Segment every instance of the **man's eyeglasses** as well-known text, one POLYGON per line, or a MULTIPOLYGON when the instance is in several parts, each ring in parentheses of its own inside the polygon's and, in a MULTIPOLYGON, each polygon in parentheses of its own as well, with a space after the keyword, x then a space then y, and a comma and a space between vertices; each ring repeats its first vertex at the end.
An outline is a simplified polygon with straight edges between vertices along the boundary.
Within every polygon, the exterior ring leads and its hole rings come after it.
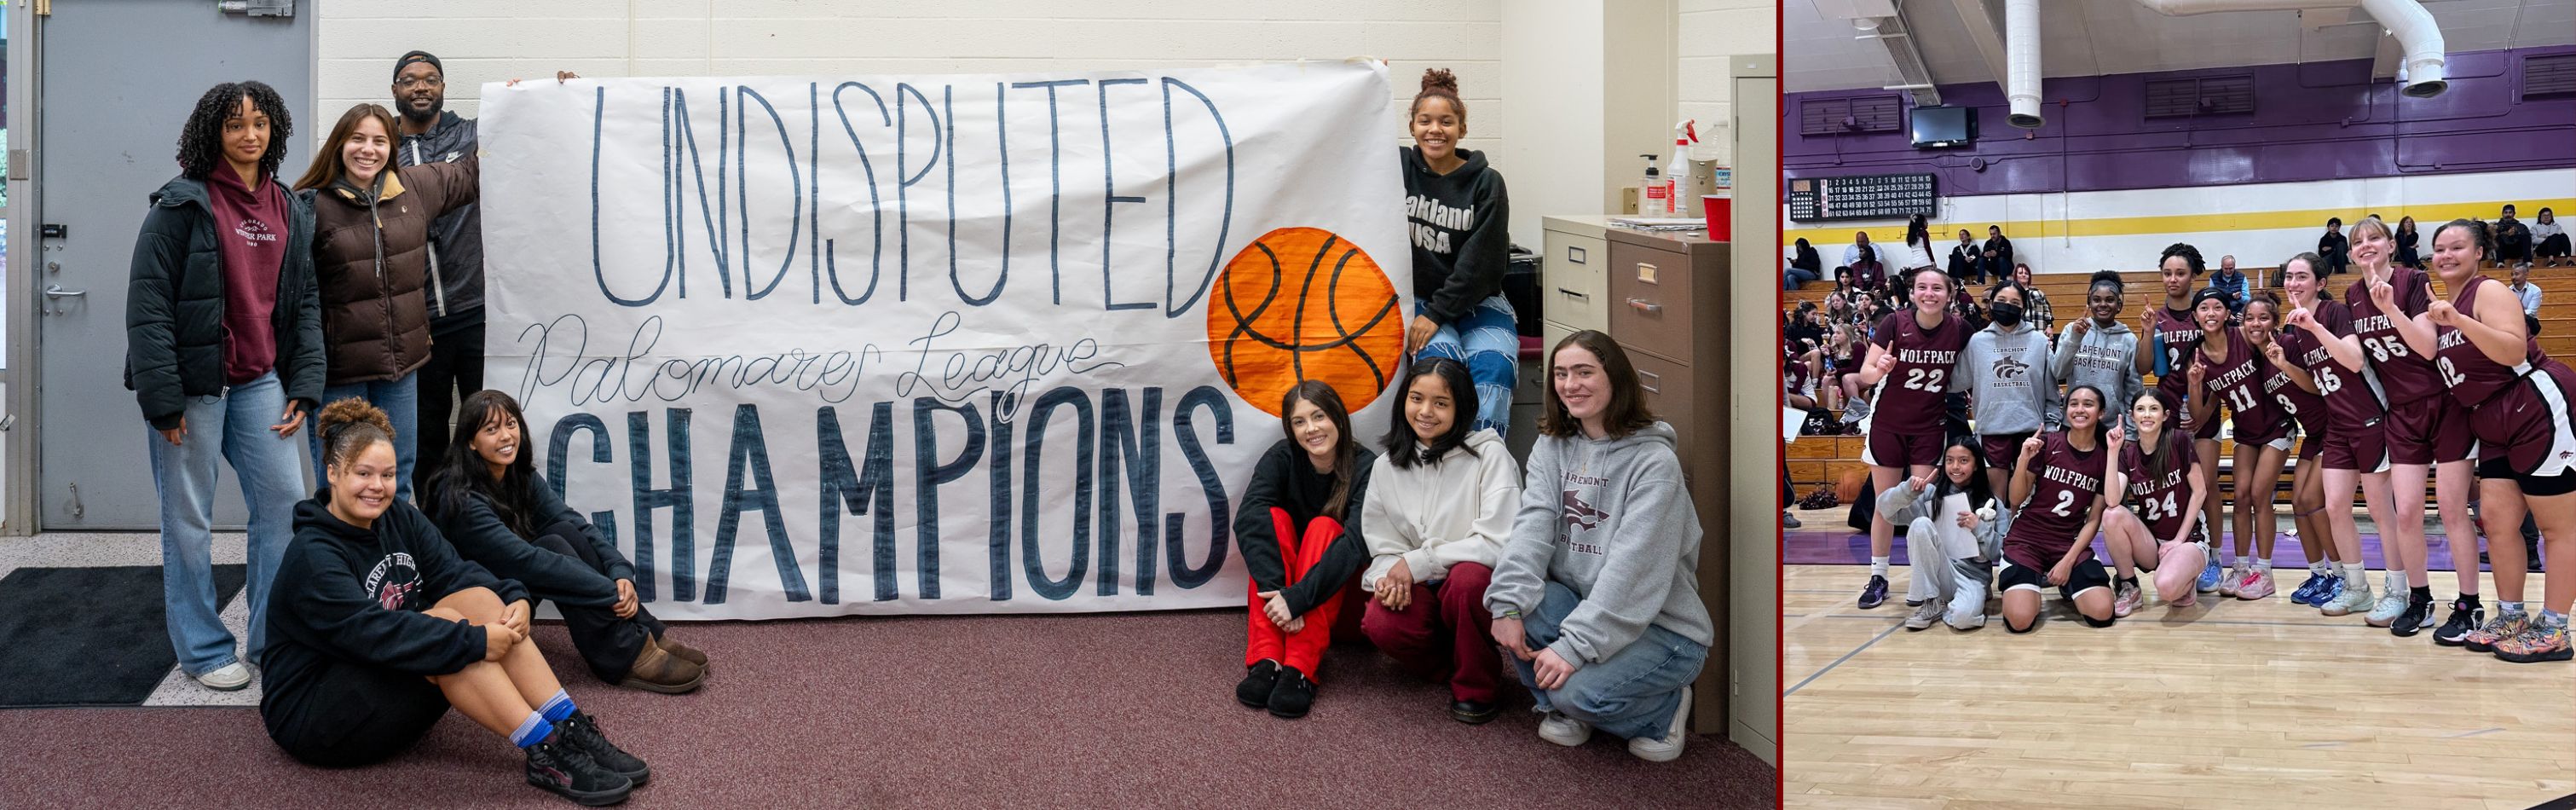
POLYGON ((393 84, 397 89, 408 89, 418 87, 440 87, 443 83, 442 79, 435 77, 414 77, 416 78, 396 79, 393 84))

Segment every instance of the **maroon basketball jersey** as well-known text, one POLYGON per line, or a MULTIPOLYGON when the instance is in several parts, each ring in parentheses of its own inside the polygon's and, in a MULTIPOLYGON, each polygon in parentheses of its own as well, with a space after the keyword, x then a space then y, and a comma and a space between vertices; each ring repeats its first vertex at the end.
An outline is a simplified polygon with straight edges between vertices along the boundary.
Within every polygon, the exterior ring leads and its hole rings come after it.
POLYGON ((1909 307, 1886 316, 1879 325, 1875 342, 1897 360, 1895 366, 1879 383, 1871 411, 1870 433, 1932 434, 1937 444, 1946 411, 1944 399, 1959 353, 1965 348, 1971 334, 1962 320, 1945 312, 1937 326, 1925 330, 1917 321, 1914 308, 1909 307))
POLYGON ((2121 469, 2127 480, 2126 496, 2155 539, 2161 542, 2173 538, 2190 516, 2183 511, 2189 506, 2186 476, 2195 469, 2196 458, 2191 436, 2169 426, 2157 439, 2164 447, 2158 460, 2165 469, 2162 475, 2151 475, 2142 443, 2134 441, 2122 445, 2121 469))
POLYGON ((1784 363, 1781 375, 1786 393, 1812 396, 1813 392, 1810 386, 1810 371, 1808 363, 1796 356, 1791 356, 1784 363))
POLYGON ((2428 276, 2410 267, 2395 266, 2389 281, 2395 287, 2396 312, 2379 312, 2369 298, 2367 280, 2357 280, 2347 289, 2346 302, 2351 312, 2353 334, 2359 336, 2365 358, 2377 376, 2387 403, 2396 406, 2444 394, 2434 362, 2407 347, 2391 319, 2424 314, 2432 299, 2428 276))
MULTIPOLYGON (((2285 414, 2296 421, 2301 431, 2311 437, 2320 437, 2326 431, 2328 406, 2324 398, 2301 387, 2283 370, 2266 360, 2262 389, 2285 414)), ((2307 347, 2315 345, 2302 330, 2292 327, 2284 327, 2276 334, 2275 339, 2283 348, 2285 360, 2297 364, 2307 347)))
POLYGON ((2195 352, 2195 357, 2210 363, 2204 374, 2204 384, 2232 415, 2235 435, 2241 438, 2266 435, 2287 420, 2287 414, 2279 409, 2275 400, 2262 391, 2263 381, 2272 373, 2267 359, 2257 353, 2245 339, 2241 327, 2227 327, 2227 354, 2222 358, 2209 358, 2206 351, 2195 352))
POLYGON ((2158 389, 2168 394, 2178 403, 2187 403, 2186 397, 2188 363, 2193 360, 2202 339, 2202 332, 2190 310, 2174 310, 2159 306, 2151 311, 2154 322, 2154 332, 2148 343, 2140 347, 2141 351, 2154 351, 2153 341, 2161 340, 2165 373, 2158 378, 2158 389))
MULTIPOLYGON (((2359 372, 2347 369, 2331 358, 2328 348, 2303 329, 2293 328, 2282 336, 2285 352, 2311 374, 2327 406, 2329 430, 2360 428, 2383 417, 2386 409, 2375 373, 2367 361, 2359 372)), ((2350 309, 2340 302, 2321 300, 2312 314, 2328 333, 2339 337, 2353 334, 2350 309)))
MULTIPOLYGON (((2436 326, 2438 349, 2436 364, 2449 395, 2462 406, 2473 408, 2482 404, 2499 392, 2510 387, 2533 368, 2537 346, 2536 341, 2526 341, 2526 353, 2522 362, 2509 366, 2496 363, 2468 339, 2467 335, 2456 327, 2436 326)), ((2476 291, 2491 280, 2482 275, 2473 275, 2455 295, 2454 304, 2459 319, 2476 320, 2476 291)))
POLYGON ((2007 557, 2012 563, 2044 571, 2054 566, 2079 539, 2075 536, 2087 520, 2088 514, 2102 490, 2110 453, 2099 444, 2090 452, 2076 451, 2062 430, 2045 434, 2043 449, 2029 462, 2036 480, 2030 500, 2021 506, 2004 542, 2007 557))

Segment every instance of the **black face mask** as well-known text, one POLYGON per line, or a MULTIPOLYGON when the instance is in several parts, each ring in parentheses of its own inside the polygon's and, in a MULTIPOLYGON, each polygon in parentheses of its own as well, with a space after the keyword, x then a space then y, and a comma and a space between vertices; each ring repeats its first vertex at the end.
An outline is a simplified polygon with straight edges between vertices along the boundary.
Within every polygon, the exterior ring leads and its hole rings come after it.
POLYGON ((2021 305, 2009 302, 1996 302, 1989 307, 1989 313, 1994 322, 2007 326, 2013 326, 2018 324, 2023 316, 2023 309, 2021 305))

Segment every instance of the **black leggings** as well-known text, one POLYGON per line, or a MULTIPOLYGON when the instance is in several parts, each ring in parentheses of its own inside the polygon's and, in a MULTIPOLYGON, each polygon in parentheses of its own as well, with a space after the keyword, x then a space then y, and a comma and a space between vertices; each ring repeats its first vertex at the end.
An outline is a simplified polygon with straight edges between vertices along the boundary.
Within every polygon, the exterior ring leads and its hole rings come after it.
POLYGON ((2571 256, 2571 248, 2570 237, 2566 234, 2562 233, 2553 235, 2541 241, 2535 249, 2535 258, 2566 257, 2571 256))
MULTIPOLYGON (((604 682, 617 683, 628 673, 648 638, 658 638, 665 632, 665 626, 640 605, 632 619, 621 619, 608 607, 586 607, 567 604, 558 599, 558 606, 577 650, 593 674, 604 682)), ((570 523, 559 523, 531 541, 534 545, 555 553, 580 559, 593 570, 605 574, 606 568, 584 535, 570 523)), ((547 595, 541 593, 532 595, 532 600, 540 601, 547 595)))

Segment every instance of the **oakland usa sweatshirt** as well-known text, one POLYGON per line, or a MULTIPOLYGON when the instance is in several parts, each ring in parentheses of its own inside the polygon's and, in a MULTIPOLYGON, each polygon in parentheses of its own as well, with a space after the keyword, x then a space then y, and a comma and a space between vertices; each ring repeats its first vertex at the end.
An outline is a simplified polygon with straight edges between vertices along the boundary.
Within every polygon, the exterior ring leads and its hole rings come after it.
POLYGON ((2048 337, 2027 319, 2010 328, 1994 323, 1972 335, 1955 368, 1950 391, 1972 395, 1974 428, 1978 434, 1989 435, 2035 432, 2054 427, 2058 420, 2060 394, 2048 337))
POLYGON ((1461 149, 1455 153, 1466 162, 1446 174, 1434 173, 1413 146, 1400 148, 1404 177, 1409 236, 1412 243, 1413 291, 1422 313, 1443 324, 1455 322, 1472 311, 1476 304, 1501 292, 1502 279, 1509 267, 1508 200, 1502 176, 1490 168, 1483 153, 1461 149))
POLYGON ((1618 653, 1654 625, 1706 646, 1713 641, 1713 625, 1696 589, 1701 528, 1685 488, 1671 426, 1658 421, 1627 436, 1596 439, 1581 435, 1539 438, 1531 451, 1522 503, 1484 599, 1492 614, 1531 613, 1541 601, 1548 580, 1565 585, 1582 601, 1560 624, 1560 638, 1549 647, 1571 662, 1600 662, 1618 653))
POLYGON ((1360 527, 1372 560, 1362 577, 1362 587, 1373 588, 1400 558, 1415 582, 1430 583, 1444 580, 1450 567, 1463 561, 1493 566, 1509 533, 1522 490, 1520 469, 1504 443, 1492 430, 1477 430, 1437 460, 1399 469, 1384 455, 1377 460, 1370 478, 1376 489, 1363 510, 1360 527))
POLYGON ((449 622, 423 612, 451 594, 477 587, 491 588, 504 604, 528 598, 526 590, 514 581, 497 579, 479 565, 459 558, 423 513, 398 499, 366 529, 341 520, 328 510, 329 489, 296 506, 293 537, 276 571, 268 614, 269 646, 264 663, 264 701, 308 687, 332 660, 422 676, 452 674, 484 657, 487 631, 463 621, 449 622))

